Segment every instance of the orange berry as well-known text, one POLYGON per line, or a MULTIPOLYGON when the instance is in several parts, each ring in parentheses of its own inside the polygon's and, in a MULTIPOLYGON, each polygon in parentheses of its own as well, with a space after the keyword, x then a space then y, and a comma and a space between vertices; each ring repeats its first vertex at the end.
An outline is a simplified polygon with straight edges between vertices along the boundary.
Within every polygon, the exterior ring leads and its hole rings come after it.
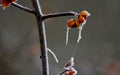
POLYGON ((76 20, 74 19, 69 19, 67 22, 67 26, 71 28, 76 28, 77 27, 76 20))
POLYGON ((66 71, 65 74, 66 75, 76 75, 77 74, 77 70, 75 70, 72 66, 71 70, 66 71))
POLYGON ((73 71, 68 71, 68 73, 67 71, 65 75, 75 75, 75 72, 73 71))
POLYGON ((84 10, 85 11, 80 12, 78 18, 79 19, 81 19, 82 16, 86 21, 86 19, 89 15, 90 17, 90 13, 87 12, 89 11, 84 10))
POLYGON ((2 0, 2 7, 5 8, 9 7, 12 2, 16 2, 18 0, 2 0))

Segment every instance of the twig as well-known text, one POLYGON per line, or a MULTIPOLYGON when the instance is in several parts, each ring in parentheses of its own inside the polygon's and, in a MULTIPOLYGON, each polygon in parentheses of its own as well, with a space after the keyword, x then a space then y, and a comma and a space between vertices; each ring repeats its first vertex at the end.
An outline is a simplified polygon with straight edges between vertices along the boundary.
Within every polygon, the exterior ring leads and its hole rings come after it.
POLYGON ((43 20, 50 18, 58 17, 67 16, 73 16, 78 14, 76 12, 68 11, 70 12, 66 12, 54 13, 46 14, 42 17, 42 21, 43 20))
POLYGON ((14 2, 10 4, 20 9, 33 14, 35 13, 34 9, 31 9, 27 7, 21 5, 15 2, 14 2))
POLYGON ((49 75, 49 66, 48 59, 47 50, 48 52, 47 48, 46 35, 44 23, 42 19, 42 15, 43 16, 39 2, 39 0, 31 0, 32 2, 33 7, 35 10, 35 15, 37 20, 39 33, 40 44, 41 48, 41 55, 42 65, 43 75, 49 75))
POLYGON ((57 75, 62 75, 69 70, 65 70, 61 72, 57 75))
POLYGON ((57 57, 53 51, 48 48, 47 50, 52 54, 55 59, 56 62, 58 63, 59 62, 57 57))

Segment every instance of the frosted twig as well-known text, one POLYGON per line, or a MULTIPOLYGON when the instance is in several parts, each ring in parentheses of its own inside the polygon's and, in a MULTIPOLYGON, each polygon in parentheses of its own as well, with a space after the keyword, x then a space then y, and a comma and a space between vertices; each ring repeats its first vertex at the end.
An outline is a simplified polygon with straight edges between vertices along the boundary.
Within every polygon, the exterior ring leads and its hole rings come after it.
POLYGON ((20 9, 30 13, 35 14, 35 13, 34 9, 29 9, 31 8, 26 7, 15 2, 14 2, 10 4, 20 9))
POLYGON ((66 36, 66 45, 67 47, 68 41, 69 32, 70 28, 68 27, 67 27, 66 36))
POLYGON ((56 62, 58 63, 59 62, 54 52, 48 48, 47 50, 52 54, 55 59, 56 62))
POLYGON ((77 29, 79 29, 79 33, 77 41, 78 44, 80 40, 81 39, 82 39, 81 33, 82 31, 83 26, 85 25, 86 21, 77 29))
POLYGON ((77 38, 77 43, 79 43, 80 39, 82 39, 81 35, 82 27, 80 27, 79 29, 78 40, 77 38))

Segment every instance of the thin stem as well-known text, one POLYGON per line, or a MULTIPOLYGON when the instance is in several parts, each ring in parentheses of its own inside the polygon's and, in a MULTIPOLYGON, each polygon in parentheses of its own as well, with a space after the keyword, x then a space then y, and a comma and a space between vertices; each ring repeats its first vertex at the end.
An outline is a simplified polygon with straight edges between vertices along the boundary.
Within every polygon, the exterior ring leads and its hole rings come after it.
POLYGON ((56 62, 58 63, 59 62, 57 57, 53 51, 49 49, 47 49, 53 56, 54 57, 56 62))
POLYGON ((46 14, 42 17, 42 21, 43 20, 50 18, 58 17, 67 16, 73 16, 78 14, 76 12, 68 11, 70 12, 66 12, 54 13, 46 14))
POLYGON ((35 13, 34 9, 31 9, 27 7, 21 5, 15 2, 14 2, 10 4, 20 9, 33 14, 35 13))
POLYGON ((66 72, 70 70, 65 70, 61 72, 57 75, 62 75, 66 72))
POLYGON ((39 0, 32 0, 32 4, 34 9, 35 9, 35 15, 37 20, 39 33, 40 44, 41 48, 41 55, 42 65, 43 75, 49 75, 49 65, 48 61, 47 48, 46 35, 44 23, 42 19, 42 14, 43 16, 39 2, 39 0))

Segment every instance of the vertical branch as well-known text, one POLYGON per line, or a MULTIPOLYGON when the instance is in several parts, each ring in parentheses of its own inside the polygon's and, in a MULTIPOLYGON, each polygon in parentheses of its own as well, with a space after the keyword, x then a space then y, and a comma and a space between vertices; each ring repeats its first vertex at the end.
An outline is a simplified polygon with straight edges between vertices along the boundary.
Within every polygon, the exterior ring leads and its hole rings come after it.
POLYGON ((49 75, 49 66, 48 61, 47 48, 46 35, 44 23, 42 20, 42 17, 43 15, 40 7, 39 0, 32 0, 33 7, 35 10, 35 15, 37 20, 39 33, 40 42, 41 50, 41 56, 42 62, 42 66, 43 70, 42 68, 43 72, 43 75, 49 75))

